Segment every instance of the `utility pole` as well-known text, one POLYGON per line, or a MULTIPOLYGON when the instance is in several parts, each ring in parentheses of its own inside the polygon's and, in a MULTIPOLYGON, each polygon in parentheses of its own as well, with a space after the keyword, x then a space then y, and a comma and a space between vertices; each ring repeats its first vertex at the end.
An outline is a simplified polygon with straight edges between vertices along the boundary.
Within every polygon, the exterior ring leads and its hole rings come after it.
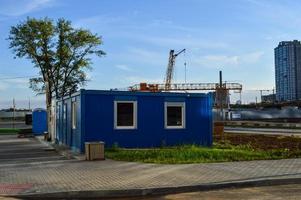
POLYGON ((184 61, 185 75, 185 85, 187 82, 187 68, 186 55, 186 49, 184 52, 184 61))
POLYGON ((272 92, 273 90, 273 105, 275 103, 276 99, 275 93, 275 89, 274 86, 272 92))
POLYGON ((186 83, 186 72, 187 74, 186 62, 184 62, 185 72, 185 85, 186 83))
POLYGON ((220 120, 223 121, 224 119, 224 113, 223 106, 224 94, 222 82, 222 71, 219 71, 219 87, 217 91, 216 89, 216 96, 218 96, 218 105, 220 109, 220 120))

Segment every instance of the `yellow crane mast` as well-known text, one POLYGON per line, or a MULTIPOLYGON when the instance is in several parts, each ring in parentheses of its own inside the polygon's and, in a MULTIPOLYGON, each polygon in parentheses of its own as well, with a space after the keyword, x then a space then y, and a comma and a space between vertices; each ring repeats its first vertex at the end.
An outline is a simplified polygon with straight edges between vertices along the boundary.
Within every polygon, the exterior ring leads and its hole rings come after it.
POLYGON ((174 73, 175 60, 177 56, 186 51, 186 49, 183 49, 177 53, 176 54, 174 50, 170 50, 169 58, 166 74, 164 82, 165 82, 165 90, 170 90, 171 88, 171 84, 173 79, 174 73))

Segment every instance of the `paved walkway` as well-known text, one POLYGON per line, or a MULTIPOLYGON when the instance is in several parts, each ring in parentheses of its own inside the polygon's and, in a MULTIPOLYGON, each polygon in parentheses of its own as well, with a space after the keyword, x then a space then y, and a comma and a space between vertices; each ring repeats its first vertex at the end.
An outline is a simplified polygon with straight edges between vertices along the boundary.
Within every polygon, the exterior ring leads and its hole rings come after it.
POLYGON ((55 149, 39 142, 34 138, 19 138, 15 135, 0 135, 0 170, 4 165, 11 164, 18 164, 16 163, 24 164, 37 163, 53 161, 62 160, 66 160, 66 158, 62 156, 55 152, 55 149))
MULTIPOLYGON (((89 161, 65 160, 57 159, 59 160, 25 163, 12 163, 10 164, 0 163, 0 194, 4 195, 7 194, 11 195, 18 194, 34 194, 79 191, 127 190, 134 189, 157 188, 188 186, 210 184, 237 181, 273 178, 301 178, 301 159, 290 159, 284 160, 262 161, 236 162, 226 163, 198 164, 165 165, 161 164, 146 164, 130 162, 124 162, 108 160, 102 161, 89 161)), ((3 149, 0 143, 0 151, 3 149)))

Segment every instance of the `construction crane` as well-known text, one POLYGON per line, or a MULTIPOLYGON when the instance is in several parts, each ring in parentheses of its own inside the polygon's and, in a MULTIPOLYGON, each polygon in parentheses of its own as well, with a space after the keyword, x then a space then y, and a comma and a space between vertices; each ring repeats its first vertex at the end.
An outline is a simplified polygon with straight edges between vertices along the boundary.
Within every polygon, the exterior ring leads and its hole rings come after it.
POLYGON ((185 83, 172 83, 174 72, 175 60, 177 56, 186 51, 186 49, 183 49, 176 53, 174 50, 170 50, 169 59, 165 79, 163 84, 153 83, 155 84, 143 83, 137 84, 129 87, 128 90, 131 91, 157 92, 170 91, 186 91, 191 90, 202 91, 215 91, 215 107, 221 109, 229 106, 229 90, 240 93, 240 100, 241 98, 242 85, 238 83, 231 83, 222 81, 222 71, 219 72, 219 83, 186 83, 186 75, 185 78, 185 83))
POLYGON ((174 72, 175 60, 177 56, 186 51, 186 49, 183 49, 177 53, 176 54, 174 50, 170 50, 169 58, 166 74, 164 82, 165 82, 165 90, 169 90, 171 89, 171 85, 173 78, 174 72))

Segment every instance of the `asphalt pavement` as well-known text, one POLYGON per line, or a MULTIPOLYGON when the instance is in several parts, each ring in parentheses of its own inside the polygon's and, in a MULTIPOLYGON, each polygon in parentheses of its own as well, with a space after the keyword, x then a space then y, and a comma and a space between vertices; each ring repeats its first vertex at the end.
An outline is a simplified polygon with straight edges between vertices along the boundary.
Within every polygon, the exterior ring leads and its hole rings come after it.
POLYGON ((24 121, 14 121, 16 122, 8 121, 0 121, 0 128, 10 128, 25 129, 33 127, 30 125, 26 125, 24 121))
POLYGON ((52 148, 41 143, 35 138, 17 138, 17 135, 0 135, 0 168, 6 166, 13 164, 24 164, 39 163, 52 161, 63 160, 66 158, 57 153, 54 148, 52 148))
POLYGON ((228 127, 228 126, 224 128, 225 133, 240 133, 251 134, 255 134, 274 135, 283 135, 290 136, 292 135, 297 136, 301 136, 301 129, 287 129, 269 128, 258 128, 240 127, 228 127))

